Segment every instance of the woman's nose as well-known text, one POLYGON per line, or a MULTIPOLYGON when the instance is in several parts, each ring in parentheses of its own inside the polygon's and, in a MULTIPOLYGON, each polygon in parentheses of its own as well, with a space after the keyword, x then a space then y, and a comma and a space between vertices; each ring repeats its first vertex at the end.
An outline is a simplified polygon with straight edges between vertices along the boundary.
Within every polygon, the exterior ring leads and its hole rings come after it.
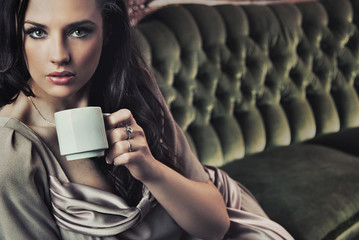
POLYGON ((68 64, 71 60, 71 58, 69 50, 65 40, 61 37, 56 37, 52 42, 51 40, 50 53, 50 61, 55 64, 60 65, 64 65, 68 64))

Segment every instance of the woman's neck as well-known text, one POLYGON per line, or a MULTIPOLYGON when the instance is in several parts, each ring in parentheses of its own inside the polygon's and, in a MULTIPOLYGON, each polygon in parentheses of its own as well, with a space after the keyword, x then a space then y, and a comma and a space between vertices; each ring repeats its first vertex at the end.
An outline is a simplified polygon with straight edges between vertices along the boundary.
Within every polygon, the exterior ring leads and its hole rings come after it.
POLYGON ((35 92, 34 93, 36 97, 27 97, 21 92, 15 102, 11 104, 5 105, 0 112, 0 116, 5 116, 15 118, 21 121, 29 126, 44 127, 54 127, 54 113, 63 110, 73 108, 84 107, 88 106, 88 101, 87 97, 74 97, 66 99, 60 99, 48 97, 44 97, 44 96, 35 92))

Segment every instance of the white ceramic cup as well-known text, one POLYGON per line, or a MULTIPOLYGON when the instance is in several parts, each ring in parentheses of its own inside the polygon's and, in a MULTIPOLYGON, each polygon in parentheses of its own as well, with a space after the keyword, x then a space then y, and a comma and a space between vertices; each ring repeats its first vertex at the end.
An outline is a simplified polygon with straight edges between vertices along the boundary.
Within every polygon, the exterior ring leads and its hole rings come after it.
POLYGON ((76 108, 57 112, 54 114, 57 134, 61 155, 66 157, 67 161, 81 159, 104 156, 106 148, 108 150, 108 145, 103 115, 100 107, 86 107, 82 108, 76 108))

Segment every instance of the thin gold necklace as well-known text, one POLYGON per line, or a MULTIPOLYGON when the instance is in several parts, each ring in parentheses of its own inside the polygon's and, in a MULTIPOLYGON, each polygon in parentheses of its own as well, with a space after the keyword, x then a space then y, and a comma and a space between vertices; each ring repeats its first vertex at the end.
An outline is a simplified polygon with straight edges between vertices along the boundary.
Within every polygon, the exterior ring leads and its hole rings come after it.
POLYGON ((27 97, 37 112, 45 122, 49 124, 49 125, 56 126, 55 123, 52 122, 45 118, 39 110, 32 100, 30 96, 27 96, 27 97))

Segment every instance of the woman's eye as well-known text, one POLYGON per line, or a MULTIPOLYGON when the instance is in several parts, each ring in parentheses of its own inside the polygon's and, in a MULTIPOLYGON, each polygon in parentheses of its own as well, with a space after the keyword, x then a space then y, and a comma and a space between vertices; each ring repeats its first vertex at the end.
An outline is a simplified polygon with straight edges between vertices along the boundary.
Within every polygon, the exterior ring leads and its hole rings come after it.
POLYGON ((77 38, 81 38, 86 37, 89 33, 90 32, 84 29, 77 29, 73 31, 72 31, 70 35, 77 38))
POLYGON ((26 31, 25 30, 25 34, 29 35, 31 38, 36 39, 41 39, 46 37, 47 36, 46 32, 40 29, 31 29, 26 31))

